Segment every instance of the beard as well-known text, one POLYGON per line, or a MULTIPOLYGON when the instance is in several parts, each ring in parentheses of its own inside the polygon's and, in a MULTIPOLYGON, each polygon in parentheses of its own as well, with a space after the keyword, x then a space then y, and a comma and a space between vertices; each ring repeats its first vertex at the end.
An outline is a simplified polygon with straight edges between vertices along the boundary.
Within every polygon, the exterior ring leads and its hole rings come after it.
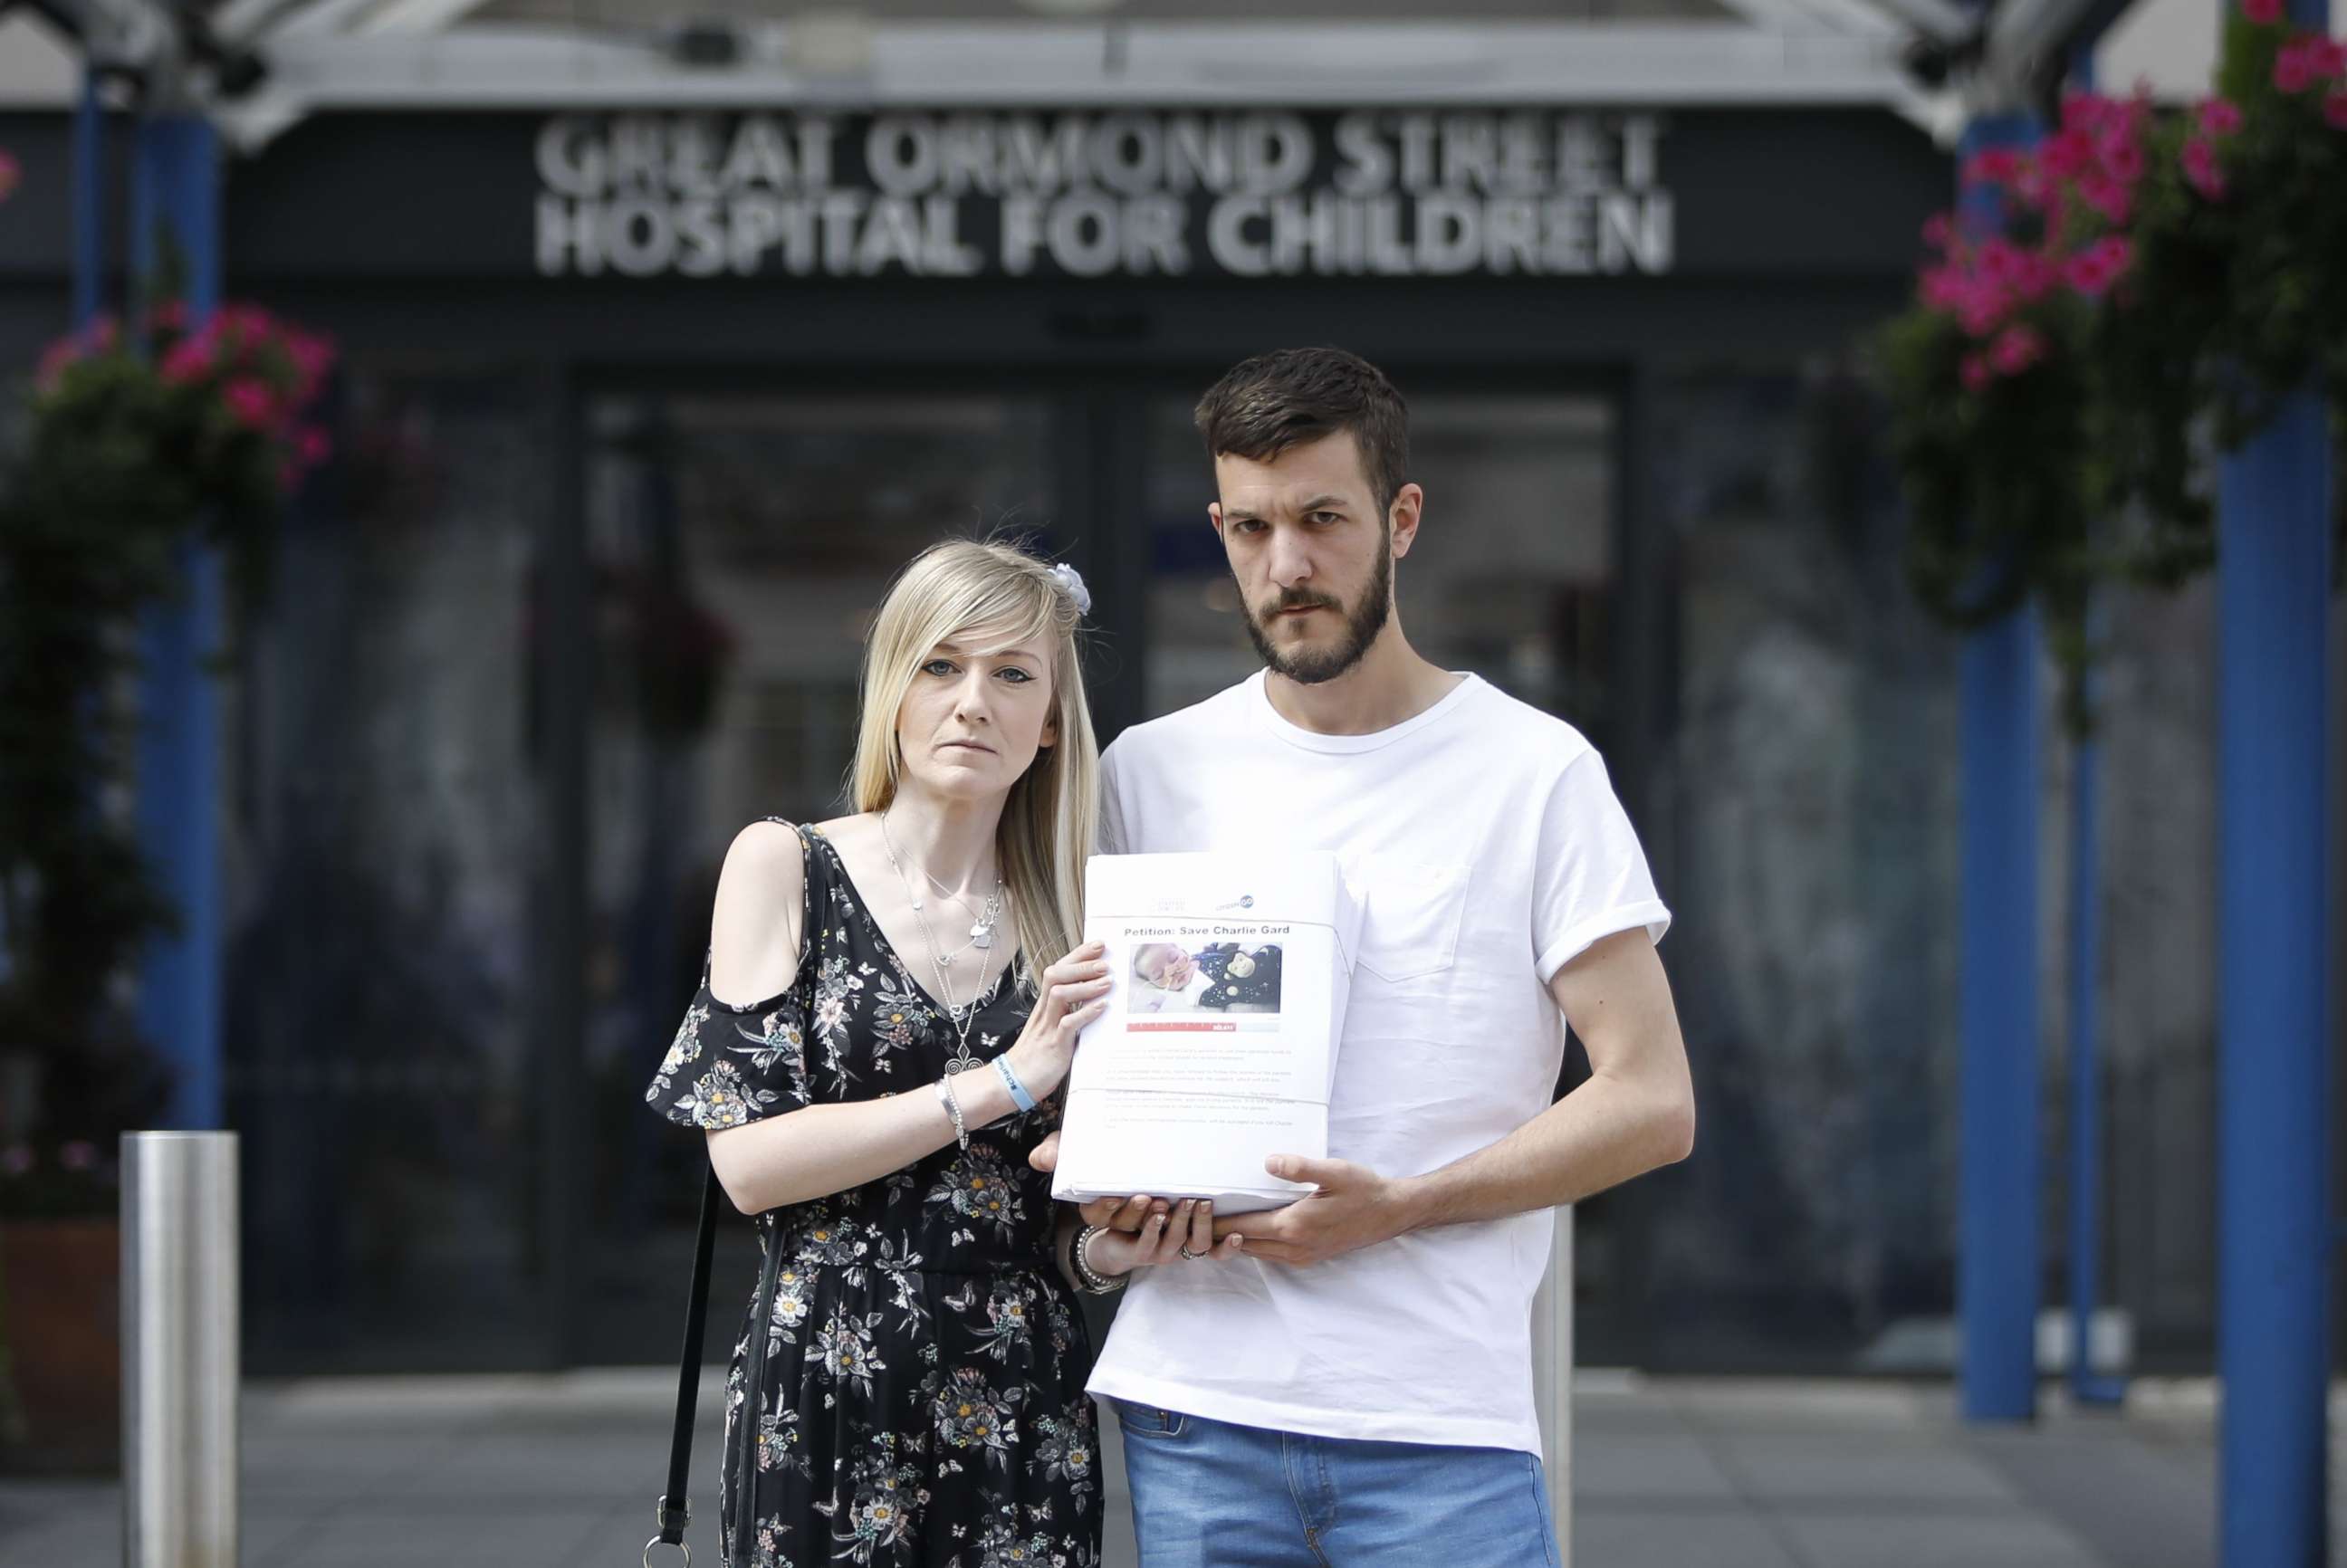
POLYGON ((1348 611, 1336 598, 1305 589, 1286 590, 1260 615, 1250 610, 1244 614, 1248 635, 1259 657, 1273 672, 1301 684, 1319 684, 1341 676, 1358 663, 1390 617, 1392 557, 1389 528, 1384 534, 1372 576, 1358 601, 1348 611), (1283 651, 1272 645, 1264 623, 1281 611, 1302 607, 1316 607, 1334 610, 1343 618, 1343 629, 1335 645, 1283 651))

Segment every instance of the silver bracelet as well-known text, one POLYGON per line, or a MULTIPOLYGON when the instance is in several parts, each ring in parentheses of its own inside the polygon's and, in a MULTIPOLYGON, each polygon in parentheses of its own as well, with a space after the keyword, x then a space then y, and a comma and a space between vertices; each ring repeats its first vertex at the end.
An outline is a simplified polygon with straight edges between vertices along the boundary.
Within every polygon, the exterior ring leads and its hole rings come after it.
POLYGON ((969 1136, 964 1116, 948 1074, 940 1078, 935 1086, 938 1097, 951 1118, 957 1141, 963 1151, 967 1152, 969 1145, 969 1136))
POLYGON ((1110 1228, 1104 1225, 1088 1225, 1077 1233, 1070 1249, 1070 1260, 1080 1288, 1087 1295, 1105 1296, 1124 1288, 1129 1280, 1129 1275, 1104 1277, 1092 1268, 1086 1257, 1086 1250, 1092 1238, 1110 1228))

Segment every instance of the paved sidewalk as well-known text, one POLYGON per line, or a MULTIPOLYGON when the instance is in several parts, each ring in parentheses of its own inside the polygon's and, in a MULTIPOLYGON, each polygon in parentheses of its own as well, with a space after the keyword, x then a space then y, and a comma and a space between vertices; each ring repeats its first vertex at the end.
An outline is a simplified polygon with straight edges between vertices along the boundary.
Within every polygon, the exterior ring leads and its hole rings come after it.
MULTIPOLYGON (((1768 1380, 1675 1380, 1589 1371, 1576 1391, 1575 1568, 2204 1568, 2215 1560, 2214 1401, 2207 1384, 2137 1384, 2125 1415, 2076 1413, 2054 1394, 2034 1429, 1986 1431, 1960 1425, 1947 1389, 1920 1385, 1768 1380)), ((665 1406, 673 1374, 621 1368, 538 1377, 315 1380, 255 1387, 246 1405, 243 1568, 580 1568, 636 1563, 665 1469, 665 1406)), ((0 1562, 51 1568, 119 1568, 119 1488, 109 1483, 0 1481, 0 1562)), ((701 1568, 715 1568, 712 1421, 705 1419, 694 1493, 701 1568)), ((1110 1442, 1110 1568, 1133 1563, 1121 1457, 1110 1442)), ((706 1418, 719 1409, 713 1378, 702 1405, 706 1418)))

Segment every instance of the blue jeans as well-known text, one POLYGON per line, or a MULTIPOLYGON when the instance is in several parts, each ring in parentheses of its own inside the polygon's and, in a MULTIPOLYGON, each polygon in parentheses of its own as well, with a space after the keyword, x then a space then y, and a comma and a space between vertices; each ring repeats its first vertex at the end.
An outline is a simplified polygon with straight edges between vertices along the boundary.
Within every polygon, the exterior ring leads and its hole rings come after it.
POLYGON ((1112 1399, 1122 1430, 1142 1568, 1555 1568, 1555 1532, 1539 1458, 1521 1450, 1324 1438, 1237 1426, 1112 1399))

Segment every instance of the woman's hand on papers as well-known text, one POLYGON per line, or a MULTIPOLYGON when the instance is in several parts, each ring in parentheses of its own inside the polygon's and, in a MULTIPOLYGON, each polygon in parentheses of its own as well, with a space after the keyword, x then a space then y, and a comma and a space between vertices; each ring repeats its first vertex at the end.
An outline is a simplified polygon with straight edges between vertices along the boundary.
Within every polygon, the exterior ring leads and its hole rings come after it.
POLYGON ((1277 1154, 1265 1163, 1272 1176, 1315 1185, 1317 1191, 1285 1207, 1227 1218, 1214 1226, 1217 1239, 1225 1244, 1243 1237, 1246 1255, 1292 1266, 1311 1265, 1389 1240, 1416 1227, 1399 1184, 1355 1162, 1277 1154))
POLYGON ((1043 970, 1039 979, 1039 997, 1022 1033, 1008 1053, 1010 1064, 1030 1093, 1039 1101, 1055 1091, 1068 1074, 1080 1031, 1104 1011, 1111 986, 1104 943, 1085 943, 1043 970))
POLYGON ((1094 1235, 1085 1253, 1089 1266, 1103 1276, 1120 1276, 1137 1268, 1187 1261, 1223 1260, 1238 1255, 1245 1245, 1236 1235, 1217 1246, 1211 1201, 1186 1199, 1173 1203, 1143 1196, 1123 1200, 1104 1200, 1085 1208, 1088 1223, 1117 1225, 1128 1214, 1148 1214, 1136 1231, 1115 1227, 1094 1235), (1105 1205, 1115 1218, 1091 1219, 1092 1209, 1105 1205))

